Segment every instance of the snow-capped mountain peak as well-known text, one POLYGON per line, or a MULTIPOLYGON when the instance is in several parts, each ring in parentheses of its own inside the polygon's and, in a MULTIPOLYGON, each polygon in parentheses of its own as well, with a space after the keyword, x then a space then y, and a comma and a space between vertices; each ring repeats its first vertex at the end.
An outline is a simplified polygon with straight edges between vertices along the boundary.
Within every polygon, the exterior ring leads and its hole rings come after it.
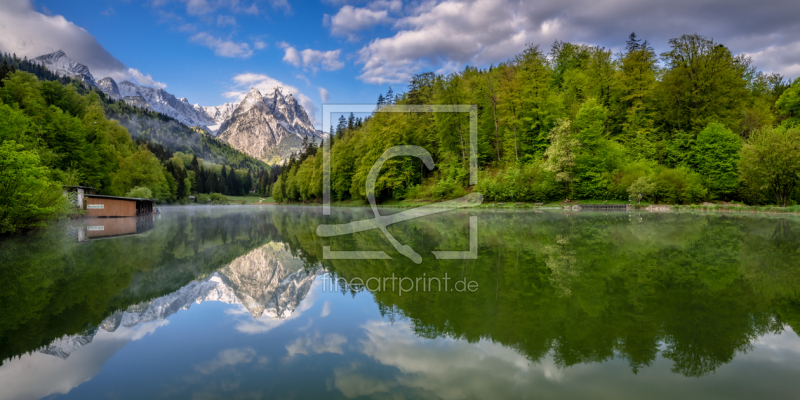
POLYGON ((113 99, 122 100, 133 106, 149 109, 171 117, 188 126, 199 126, 227 141, 231 146, 256 158, 273 160, 276 156, 281 160, 285 160, 290 154, 298 150, 303 137, 308 137, 313 141, 318 143, 323 134, 315 129, 305 109, 297 102, 292 93, 284 93, 282 87, 276 87, 263 94, 255 87, 251 89, 240 102, 211 106, 191 105, 186 97, 179 98, 162 89, 138 85, 129 81, 115 82, 112 78, 108 77, 95 81, 88 67, 69 58, 62 50, 54 52, 33 59, 62 76, 75 77, 85 82, 91 87, 96 87, 113 99), (290 141, 282 143, 283 139, 289 137, 290 141), (280 147, 276 152, 271 149, 280 147))
POLYGON ((65 52, 61 50, 34 58, 32 61, 42 64, 48 69, 60 76, 67 77, 75 77, 85 82, 91 87, 97 86, 92 75, 87 66, 71 59, 67 56, 65 52))
POLYGON ((256 319, 264 316, 271 319, 282 320, 289 318, 309 293, 316 277, 326 271, 310 272, 303 268, 302 262, 293 257, 285 247, 277 243, 270 243, 237 258, 227 266, 204 279, 190 282, 173 293, 128 307, 124 310, 118 310, 101 322, 97 328, 78 335, 65 335, 38 351, 65 359, 78 349, 90 343, 98 331, 114 332, 121 326, 129 328, 152 321, 163 320, 182 310, 188 310, 194 304, 210 301, 241 305, 256 319))

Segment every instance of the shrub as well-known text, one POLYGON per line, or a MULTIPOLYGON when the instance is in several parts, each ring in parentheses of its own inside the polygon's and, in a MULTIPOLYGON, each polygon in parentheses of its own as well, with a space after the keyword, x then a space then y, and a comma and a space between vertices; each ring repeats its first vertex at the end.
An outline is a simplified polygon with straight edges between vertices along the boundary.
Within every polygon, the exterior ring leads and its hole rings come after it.
POLYGON ((125 197, 142 198, 149 199, 154 197, 150 188, 139 186, 137 186, 132 189, 126 193, 125 197))
POLYGON ((475 190, 482 193, 486 201, 525 201, 534 202, 539 201, 543 202, 558 196, 557 184, 553 173, 545 169, 545 163, 540 159, 536 159, 529 163, 519 166, 513 164, 497 170, 489 170, 481 174, 475 190))
POLYGON ((632 184, 629 187, 627 191, 630 197, 630 198, 637 199, 640 193, 644 199, 652 200, 654 195, 657 193, 657 188, 655 184, 648 177, 644 176, 638 179, 632 184))
POLYGON ((221 194, 217 193, 212 193, 208 195, 211 200, 212 200, 212 204, 226 204, 229 202, 228 201, 227 197, 221 194))
POLYGON ((663 169, 656 175, 654 180, 656 185, 656 199, 676 204, 699 202, 707 198, 708 192, 702 183, 702 177, 698 174, 685 167, 681 167, 673 169, 663 169))

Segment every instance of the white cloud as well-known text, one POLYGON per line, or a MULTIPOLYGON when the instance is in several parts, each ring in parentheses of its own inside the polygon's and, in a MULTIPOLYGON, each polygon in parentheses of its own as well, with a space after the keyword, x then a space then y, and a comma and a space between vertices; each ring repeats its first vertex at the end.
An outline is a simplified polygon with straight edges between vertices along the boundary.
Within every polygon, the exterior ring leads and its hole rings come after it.
POLYGON ((92 35, 85 30, 59 15, 46 15, 35 11, 30 0, 9 0, 0 2, 0 50, 32 58, 61 49, 72 59, 87 66, 95 78, 110 77, 117 81, 135 79, 139 84, 163 88, 167 85, 154 80, 149 74, 145 74, 134 68, 129 68, 103 48, 92 35))
POLYGON ((311 86, 311 82, 305 75, 301 74, 296 74, 295 77, 304 81, 305 82, 307 87, 310 86, 311 86))
POLYGON ((228 26, 236 26, 237 24, 236 20, 234 17, 225 15, 219 15, 217 18, 217 26, 221 27, 228 26))
MULTIPOLYGON (((667 47, 667 39, 683 34, 698 32, 726 45, 735 53, 750 53, 761 70, 777 72, 792 76, 799 74, 800 56, 796 49, 800 44, 800 24, 792 17, 800 8, 796 1, 777 0, 766 3, 755 3, 745 0, 732 0, 723 7, 715 0, 675 0, 666 5, 655 0, 578 0, 566 3, 560 0, 542 0, 534 2, 511 0, 446 0, 422 2, 406 8, 404 16, 397 17, 393 26, 396 32, 389 37, 375 39, 360 49, 358 63, 363 65, 360 80, 376 84, 407 81, 411 75, 424 69, 445 72, 460 69, 465 65, 486 65, 503 61, 522 51, 528 43, 541 44, 546 52, 554 39, 600 45, 620 50, 631 30, 663 52, 667 47)), ((345 5, 339 12, 348 13, 356 9, 345 5)), ((369 6, 364 10, 377 10, 369 6)), ((330 18, 332 29, 335 22, 330 18)))
MULTIPOLYGON (((185 4, 187 14, 202 17, 206 17, 222 9, 226 9, 233 13, 255 15, 262 13, 256 3, 259 1, 219 0, 178 0, 178 2, 185 4)), ((269 0, 274 8, 283 8, 286 10, 289 6, 286 0, 269 0)), ((174 2, 174 0, 152 0, 148 3, 155 8, 161 7, 169 3, 174 2)))
POLYGON ((57 394, 64 394, 93 378, 116 353, 131 341, 135 341, 155 332, 157 328, 168 325, 167 319, 147 322, 133 327, 120 326, 113 333, 100 329, 89 343, 73 352, 65 359, 38 352, 27 353, 5 361, 0 368, 0 385, 3 389, 0 399, 21 399, 42 398, 57 394))
POLYGON ((186 0, 186 9, 189 14, 198 15, 206 14, 214 11, 215 7, 206 0, 186 0))
POLYGON ((113 7, 109 7, 109 8, 101 12, 102 15, 110 17, 111 16, 115 15, 115 9, 114 11, 113 7))
POLYGON ((201 44, 214 50, 214 52, 217 56, 247 58, 253 54, 253 51, 248 44, 243 42, 237 43, 230 40, 224 40, 213 36, 204 32, 200 32, 191 37, 191 41, 201 44))
POLYGON ((398 9, 400 5, 399 1, 385 2, 388 7, 382 9, 377 7, 361 7, 357 8, 350 5, 344 5, 333 17, 325 15, 325 24, 330 26, 332 34, 336 36, 345 36, 352 40, 356 40, 359 38, 354 33, 379 24, 390 22, 394 20, 389 14, 390 9, 398 9))
POLYGON ((260 363, 264 364, 268 361, 266 357, 257 357, 256 352, 253 348, 246 347, 248 348, 235 348, 223 350, 219 352, 218 357, 212 360, 195 366, 194 369, 203 374, 208 375, 220 369, 231 367, 241 364, 245 364, 250 363, 256 360, 260 363))
POLYGON ((285 347, 288 353, 287 358, 291 358, 297 354, 305 355, 327 353, 343 354, 342 346, 347 342, 347 338, 339 334, 331 333, 321 336, 318 331, 313 335, 308 335, 305 337, 300 337, 285 347))
MULTIPOLYGON (((321 318, 327 317, 330 313, 332 308, 332 304, 329 300, 324 302, 323 308, 320 315, 321 318)), ((327 90, 326 92, 324 88, 319 88, 322 95, 322 91, 325 91, 327 97, 327 90)), ((326 101, 328 100, 323 100, 326 101)))
POLYGON ((0 50, 30 58, 34 58, 61 49, 71 58, 88 66, 93 75, 97 77, 110 76, 115 79, 128 77, 127 67, 112 55, 99 44, 95 38, 84 29, 67 20, 62 16, 58 15, 50 16, 35 11, 29 0, 5 0, 0 2, 0 50))
POLYGON ((299 51, 294 47, 285 42, 281 42, 277 45, 284 49, 285 54, 282 60, 296 67, 301 67, 305 70, 311 70, 315 73, 320 68, 329 71, 337 70, 343 68, 344 63, 339 60, 341 49, 326 51, 322 51, 310 49, 299 51))
POLYGON ((326 103, 329 101, 329 93, 326 89, 322 87, 317 87, 319 94, 322 99, 323 102, 326 103))
POLYGON ((140 85, 149 86, 164 89, 167 85, 164 83, 155 81, 150 74, 145 74, 141 72, 138 69, 130 68, 129 67, 128 72, 132 78, 136 80, 140 85))

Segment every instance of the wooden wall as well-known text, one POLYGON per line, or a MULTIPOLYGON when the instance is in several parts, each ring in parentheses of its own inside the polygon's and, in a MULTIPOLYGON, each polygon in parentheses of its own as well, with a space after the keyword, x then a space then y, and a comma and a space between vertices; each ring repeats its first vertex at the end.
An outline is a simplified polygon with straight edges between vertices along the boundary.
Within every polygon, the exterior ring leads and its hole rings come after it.
POLYGON ((86 212, 87 215, 93 217, 131 217, 136 216, 136 200, 109 199, 105 198, 96 198, 88 197, 84 199, 87 205, 86 212), (103 204, 104 208, 102 209, 93 209, 87 207, 93 204, 103 204))
MULTIPOLYGON (((137 220, 133 218, 91 218, 86 220, 87 232, 87 238, 95 238, 109 236, 116 236, 133 234, 137 234, 137 220)), ((99 212, 103 210, 95 210, 99 212)))

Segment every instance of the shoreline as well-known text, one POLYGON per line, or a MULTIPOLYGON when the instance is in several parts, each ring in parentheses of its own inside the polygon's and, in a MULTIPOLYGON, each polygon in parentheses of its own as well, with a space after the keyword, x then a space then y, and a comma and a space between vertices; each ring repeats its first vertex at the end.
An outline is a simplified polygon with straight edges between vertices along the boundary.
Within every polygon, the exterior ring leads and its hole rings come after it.
MULTIPOLYGON (((658 212, 676 212, 691 211, 714 212, 730 212, 756 214, 777 214, 800 215, 800 205, 783 207, 773 205, 761 206, 753 206, 733 204, 700 204, 684 205, 644 203, 640 205, 630 205, 631 210, 658 212)), ((578 200, 567 203, 563 202, 538 203, 520 202, 485 202, 480 205, 469 208, 480 209, 503 209, 554 210, 572 206, 629 205, 624 202, 589 200, 578 200)), ((422 206, 435 206, 437 201, 418 200, 408 201, 404 200, 377 204, 377 208, 410 208, 422 206)), ((367 201, 343 201, 331 202, 331 207, 346 207, 357 208, 362 207, 366 208, 371 207, 367 201)), ((249 203, 249 205, 303 206, 322 206, 320 202, 297 202, 279 203, 273 202, 271 203, 249 203)), ((596 211, 589 209, 585 211, 596 211)))

